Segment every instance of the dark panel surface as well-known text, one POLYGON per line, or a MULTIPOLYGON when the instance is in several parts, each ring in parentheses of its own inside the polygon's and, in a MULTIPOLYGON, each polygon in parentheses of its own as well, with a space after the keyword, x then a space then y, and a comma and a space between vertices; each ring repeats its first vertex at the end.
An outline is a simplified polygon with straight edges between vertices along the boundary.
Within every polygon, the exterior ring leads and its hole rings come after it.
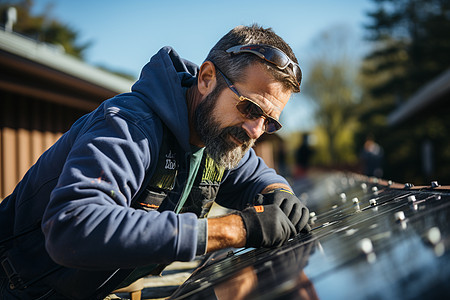
POLYGON ((296 237, 280 248, 268 249, 234 249, 212 254, 173 295, 170 299, 450 299, 450 257, 448 249, 450 245, 449 227, 450 207, 450 191, 445 187, 432 187, 412 188, 351 174, 338 173, 318 176, 296 183, 295 191, 310 207, 311 213, 310 224, 313 229, 311 234, 296 237))

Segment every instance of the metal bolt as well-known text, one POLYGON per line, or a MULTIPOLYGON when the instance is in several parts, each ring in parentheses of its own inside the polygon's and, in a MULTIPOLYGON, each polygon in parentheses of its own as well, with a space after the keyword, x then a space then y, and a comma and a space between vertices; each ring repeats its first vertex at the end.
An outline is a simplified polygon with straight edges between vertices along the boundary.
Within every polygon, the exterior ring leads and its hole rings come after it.
POLYGON ((388 186, 391 186, 393 183, 393 181, 391 180, 388 181, 388 186))
POLYGON ((409 196, 408 196, 407 200, 408 198, 408 202, 415 202, 416 201, 416 197, 413 195, 409 196))
POLYGON ((316 213, 314 212, 310 212, 310 217, 309 221, 311 225, 314 225, 315 221, 317 220, 316 213))
POLYGON ((441 237, 441 233, 438 227, 431 227, 426 233, 424 239, 425 237, 426 242, 427 242, 431 245, 436 256, 438 257, 442 256, 445 252, 445 245, 442 240, 441 237))
POLYGON ((413 187, 414 185, 410 183, 405 183, 405 188, 408 189, 413 187))
POLYGON ((353 204, 354 203, 358 203, 359 202, 358 197, 357 199, 356 197, 352 199, 353 204))
POLYGON ((375 206, 377 204, 376 199, 371 199, 370 198, 369 203, 371 206, 375 206))
POLYGON ((367 184, 366 183, 362 183, 361 186, 361 188, 365 191, 367 191, 367 184))
POLYGON ((364 238, 358 243, 359 248, 363 253, 368 254, 372 252, 373 252, 373 245, 370 239, 368 238, 364 238))
POLYGON ((431 187, 434 188, 439 187, 440 186, 437 181, 432 181, 431 183, 431 187))
POLYGON ((375 192, 379 191, 378 190, 378 189, 375 185, 373 188, 372 186, 372 191, 375 192))
POLYGON ((429 243, 430 243, 433 245, 437 245, 441 240, 441 233, 438 227, 433 227, 427 231, 426 236, 427 239, 429 243))
POLYGON ((398 221, 404 221, 405 219, 405 215, 403 211, 398 211, 400 212, 396 212, 394 216, 395 216, 395 220, 398 221))
POLYGON ((376 261, 376 256, 373 250, 373 245, 370 239, 368 238, 363 238, 358 244, 358 246, 361 252, 363 252, 366 256, 366 258, 369 263, 372 263, 376 261))

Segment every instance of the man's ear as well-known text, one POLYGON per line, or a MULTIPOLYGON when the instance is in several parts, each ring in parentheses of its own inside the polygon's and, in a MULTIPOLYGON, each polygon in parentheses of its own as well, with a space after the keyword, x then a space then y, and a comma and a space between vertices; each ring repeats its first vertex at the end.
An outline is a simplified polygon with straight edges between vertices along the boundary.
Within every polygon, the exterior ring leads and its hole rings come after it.
POLYGON ((203 96, 207 95, 212 92, 216 85, 216 79, 217 81, 215 67, 213 63, 209 61, 205 61, 201 66, 198 75, 198 89, 199 91, 202 95, 203 96))

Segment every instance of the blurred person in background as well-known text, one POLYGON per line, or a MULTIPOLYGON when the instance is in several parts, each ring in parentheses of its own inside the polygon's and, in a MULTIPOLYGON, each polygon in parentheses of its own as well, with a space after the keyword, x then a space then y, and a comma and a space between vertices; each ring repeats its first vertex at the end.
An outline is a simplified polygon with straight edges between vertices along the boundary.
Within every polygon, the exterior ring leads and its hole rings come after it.
POLYGON ((306 176, 308 169, 309 169, 311 156, 313 155, 313 149, 311 148, 310 141, 310 137, 309 133, 303 133, 302 136, 302 143, 295 153, 296 168, 295 173, 295 178, 300 178, 306 176))
POLYGON ((364 175, 377 177, 380 178, 383 176, 383 171, 382 167, 384 152, 382 147, 377 143, 375 141, 373 136, 369 135, 366 139, 365 143, 360 155, 360 159, 363 167, 363 171, 364 175))

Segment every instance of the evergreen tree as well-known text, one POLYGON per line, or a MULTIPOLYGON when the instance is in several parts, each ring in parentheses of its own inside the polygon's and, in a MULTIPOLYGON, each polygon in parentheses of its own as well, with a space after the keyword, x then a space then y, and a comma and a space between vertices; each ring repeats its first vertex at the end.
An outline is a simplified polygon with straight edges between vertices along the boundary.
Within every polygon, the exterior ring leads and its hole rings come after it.
POLYGON ((373 132, 384 147, 386 156, 385 167, 385 175, 393 180, 423 184, 433 178, 450 182, 450 169, 441 167, 450 164, 450 154, 444 149, 450 149, 450 137, 447 132, 450 125, 448 116, 437 112, 432 116, 426 116, 413 120, 408 120, 394 127, 387 127, 386 117, 418 91, 423 86, 437 77, 450 67, 450 40, 447 35, 450 30, 450 0, 373 0, 375 7, 374 11, 368 13, 369 21, 366 27, 367 38, 374 43, 374 50, 366 57, 363 68, 365 91, 361 108, 362 112, 361 119, 366 126, 360 132, 361 137, 373 132), (435 172, 427 177, 421 165, 422 157, 422 147, 426 141, 432 141, 434 148, 435 172))
POLYGON ((374 96, 395 95, 401 99, 407 98, 426 82, 437 76, 450 66, 450 40, 448 36, 450 29, 450 1, 436 0, 373 0, 377 6, 375 11, 368 14, 372 21, 366 27, 368 39, 376 43, 376 49, 366 58, 367 62, 371 62, 374 69, 367 69, 368 73, 379 75, 384 73, 388 73, 384 81, 373 87, 371 91, 374 96))

